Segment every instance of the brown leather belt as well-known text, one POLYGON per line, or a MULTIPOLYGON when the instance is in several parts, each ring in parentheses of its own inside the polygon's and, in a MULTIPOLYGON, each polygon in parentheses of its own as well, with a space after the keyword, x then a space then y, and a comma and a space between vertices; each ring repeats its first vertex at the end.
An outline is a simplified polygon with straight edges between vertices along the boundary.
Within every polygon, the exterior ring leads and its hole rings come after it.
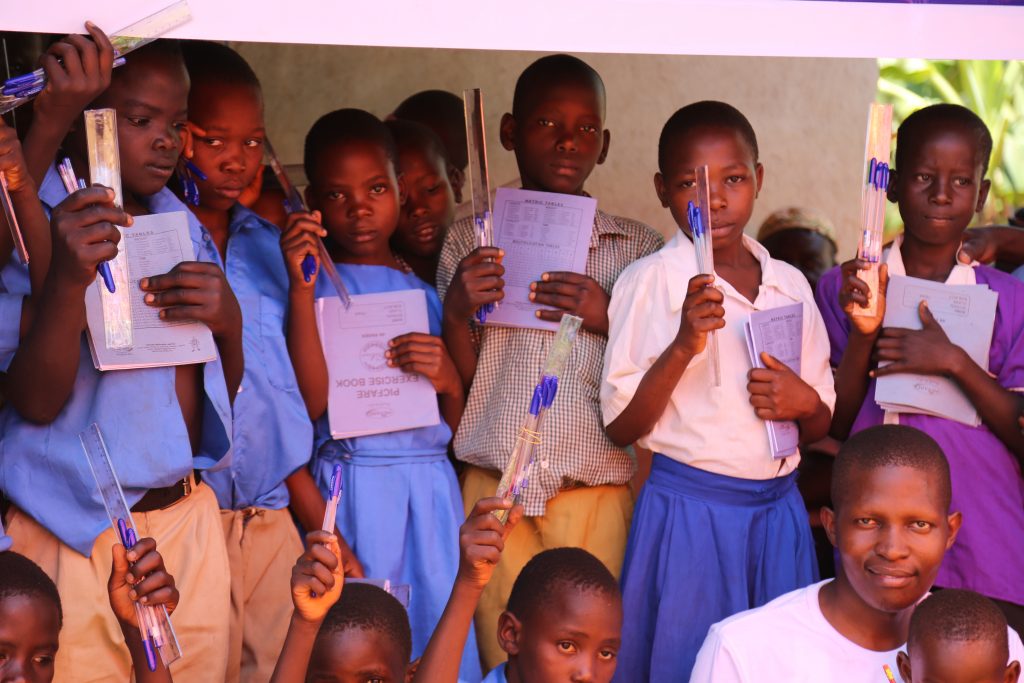
POLYGON ((193 478, 197 486, 201 481, 200 471, 196 470, 193 477, 188 477, 178 481, 169 486, 149 489, 139 501, 130 509, 134 512, 150 512, 167 508, 190 495, 195 490, 192 482, 193 478))

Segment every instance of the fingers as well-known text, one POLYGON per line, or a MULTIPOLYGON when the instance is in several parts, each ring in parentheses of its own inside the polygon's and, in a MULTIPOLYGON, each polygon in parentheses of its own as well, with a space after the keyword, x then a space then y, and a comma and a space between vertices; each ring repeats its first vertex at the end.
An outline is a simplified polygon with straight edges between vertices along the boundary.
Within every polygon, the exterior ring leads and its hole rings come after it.
POLYGON ((699 274, 690 279, 687 286, 687 294, 688 296, 701 290, 710 288, 714 281, 714 276, 711 274, 699 274))
POLYGON ((538 310, 535 315, 538 319, 550 322, 559 322, 569 312, 564 310, 538 310))
POLYGON ((549 293, 531 292, 529 295, 529 300, 539 305, 552 306, 567 312, 576 312, 579 305, 579 299, 575 294, 571 295, 549 293))
POLYGON ((326 236, 327 232, 321 224, 321 215, 319 211, 311 212, 296 212, 288 215, 284 232, 282 234, 282 239, 297 232, 309 232, 315 234, 321 238, 326 236))
POLYGON ((789 370, 788 366, 766 352, 762 351, 760 355, 761 360, 767 369, 782 372, 789 370))
POLYGON ((565 285, 570 287, 574 290, 580 287, 588 285, 593 280, 587 276, 579 273, 562 271, 555 271, 542 274, 540 283, 533 283, 538 284, 565 285))
POLYGON ((500 260, 504 255, 504 250, 496 247, 478 247, 468 254, 462 261, 460 265, 469 266, 483 263, 489 260, 500 260))
POLYGON ((111 572, 108 584, 108 590, 119 586, 126 582, 125 576, 130 566, 127 557, 127 552, 123 545, 117 543, 112 546, 112 561, 111 572))
MULTIPOLYGON (((157 293, 177 289, 206 289, 223 277, 222 272, 216 264, 201 262, 181 262, 165 274, 141 279, 139 283, 140 288, 148 292, 157 293)), ((147 303, 151 303, 150 297, 146 296, 147 303)), ((161 301, 157 297, 154 301, 161 301)))
POLYGON ((926 300, 920 300, 918 307, 918 311, 920 319, 924 328, 929 328, 939 326, 939 325, 929 308, 926 300))
POLYGON ((505 509, 512 509, 512 504, 510 500, 501 497, 495 496, 480 499, 476 502, 467 519, 467 524, 478 518, 482 518, 488 515, 497 522, 497 518, 490 514, 498 510, 505 509))
POLYGON ((86 21, 85 27, 96 46, 97 50, 97 65, 101 73, 106 76, 109 85, 109 76, 114 58, 114 49, 108 37, 100 28, 90 21, 86 21))

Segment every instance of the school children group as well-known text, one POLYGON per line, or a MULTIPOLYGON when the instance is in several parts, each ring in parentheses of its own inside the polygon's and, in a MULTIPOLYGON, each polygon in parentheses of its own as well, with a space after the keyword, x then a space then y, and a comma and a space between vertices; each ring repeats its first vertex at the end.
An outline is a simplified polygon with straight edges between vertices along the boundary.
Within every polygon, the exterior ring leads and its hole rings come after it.
MULTIPOLYGON (((143 681, 508 681, 885 681, 889 670, 906 681, 1017 681, 1024 652, 1018 632, 1024 625, 1024 440, 1018 391, 1024 390, 1024 284, 962 253, 963 231, 986 200, 992 137, 979 117, 961 106, 937 105, 913 113, 899 128, 889 198, 899 206, 905 232, 886 250, 878 292, 866 287, 853 260, 826 273, 816 287, 744 233, 765 176, 754 131, 744 114, 722 101, 687 104, 668 118, 651 161, 656 196, 681 228, 667 241, 640 222, 596 211, 585 273, 549 272, 530 288, 545 320, 578 314, 584 322, 545 425, 542 445, 548 467, 535 469, 520 504, 493 497, 553 334, 543 330, 477 325, 474 312, 504 298, 503 250, 477 246, 471 218, 457 218, 467 163, 458 121, 440 115, 454 97, 431 91, 411 98, 386 122, 357 108, 327 112, 308 130, 304 150, 308 211, 284 212, 281 191, 263 182, 265 127, 260 82, 239 54, 218 43, 156 41, 112 71, 113 52, 103 32, 88 23, 89 37, 69 36, 51 47, 42 61, 49 80, 22 139, 0 124, 0 163, 31 258, 25 267, 14 257, 8 229, 0 230, 0 249, 12 256, 0 272, 0 487, 12 550, 0 554, 0 681, 143 681), (391 339, 383 361, 432 383, 443 419, 433 427, 333 440, 327 418, 328 373, 316 317, 316 299, 334 294, 318 262, 321 238, 351 294, 424 290, 431 331, 391 339), (199 320, 212 331, 219 358, 204 364, 100 372, 93 366, 85 330, 85 293, 135 215, 184 210, 196 259, 138 284, 163 321, 199 320), (885 280, 894 275, 989 286, 999 297, 988 367, 980 367, 948 339, 923 303, 920 331, 883 327, 885 280), (796 486, 799 455, 773 460, 764 421, 795 421, 804 445, 832 435, 842 441, 822 522, 837 556, 837 578, 821 582, 806 510, 796 486), (873 399, 875 378, 901 372, 950 377, 978 410, 980 427, 918 414, 883 413, 873 399), (89 177, 80 113, 105 106, 117 110, 123 208, 102 185, 67 194, 55 166, 66 155, 80 177, 89 177), (117 542, 77 438, 92 423, 99 424, 142 540, 126 550, 117 542), (752 370, 743 329, 750 313, 796 303, 804 305, 800 373, 766 353, 752 370), (147 666, 133 602, 167 606, 185 656, 168 670, 147 666), (709 169, 715 275, 700 275, 686 217, 698 165, 709 169), (334 532, 320 531, 336 464, 345 482, 334 532), (342 582, 345 575, 411 586, 408 607, 375 585, 342 582), (717 335, 722 384, 710 385, 708 340, 717 335), (877 296, 878 315, 852 315, 877 296), (492 513, 512 509, 506 524, 492 513)), ((500 117, 500 143, 515 156, 524 189, 580 195, 596 165, 615 162, 605 116, 607 94, 600 76, 580 58, 552 54, 527 65, 515 84, 512 110, 500 117)))

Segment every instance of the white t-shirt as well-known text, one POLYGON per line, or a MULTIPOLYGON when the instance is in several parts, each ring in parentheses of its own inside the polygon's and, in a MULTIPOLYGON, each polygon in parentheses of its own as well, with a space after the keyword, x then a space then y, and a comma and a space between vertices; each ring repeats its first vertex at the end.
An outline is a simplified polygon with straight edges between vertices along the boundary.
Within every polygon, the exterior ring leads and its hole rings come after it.
MULTIPOLYGON (((761 264, 761 284, 754 302, 750 302, 722 277, 715 282, 724 294, 725 326, 718 334, 722 386, 712 388, 706 350, 693 358, 673 391, 666 409, 649 434, 638 439, 639 445, 677 461, 707 471, 744 479, 765 480, 789 474, 800 460, 796 455, 781 461, 772 460, 767 429, 750 404, 747 374, 751 367, 746 341, 745 324, 751 313, 802 302, 803 308, 801 379, 814 388, 831 411, 836 399, 829 360, 830 346, 824 323, 806 279, 795 267, 771 258, 764 246, 744 234, 743 245, 761 264)), ((629 405, 646 373, 675 338, 679 328, 688 281, 699 272, 693 243, 679 230, 662 249, 629 265, 621 274, 614 287, 608 312, 610 324, 601 395, 604 424, 610 424, 629 405)))
MULTIPOLYGON (((886 680, 883 671, 884 664, 897 673, 896 655, 903 647, 881 653, 863 648, 844 637, 826 620, 820 609, 819 590, 828 580, 786 594, 759 608, 740 613, 712 626, 697 657, 690 683, 778 682, 882 683, 886 680)), ((1010 661, 1024 662, 1024 646, 1015 631, 1009 630, 1010 661)))

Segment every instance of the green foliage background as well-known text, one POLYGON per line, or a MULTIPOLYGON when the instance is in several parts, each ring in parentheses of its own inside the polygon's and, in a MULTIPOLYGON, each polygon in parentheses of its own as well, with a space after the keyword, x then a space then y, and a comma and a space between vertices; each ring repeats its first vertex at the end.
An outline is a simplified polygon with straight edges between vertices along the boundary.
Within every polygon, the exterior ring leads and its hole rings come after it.
MULTIPOLYGON (((933 103, 944 102, 960 104, 976 112, 986 123, 993 136, 994 144, 988 175, 992 182, 992 189, 979 221, 983 224, 1004 223, 1014 210, 1024 205, 1024 61, 954 61, 911 59, 880 59, 879 101, 893 104, 893 131, 913 111, 933 103)), ((898 229, 899 218, 894 206, 890 205, 886 226, 898 229)))

